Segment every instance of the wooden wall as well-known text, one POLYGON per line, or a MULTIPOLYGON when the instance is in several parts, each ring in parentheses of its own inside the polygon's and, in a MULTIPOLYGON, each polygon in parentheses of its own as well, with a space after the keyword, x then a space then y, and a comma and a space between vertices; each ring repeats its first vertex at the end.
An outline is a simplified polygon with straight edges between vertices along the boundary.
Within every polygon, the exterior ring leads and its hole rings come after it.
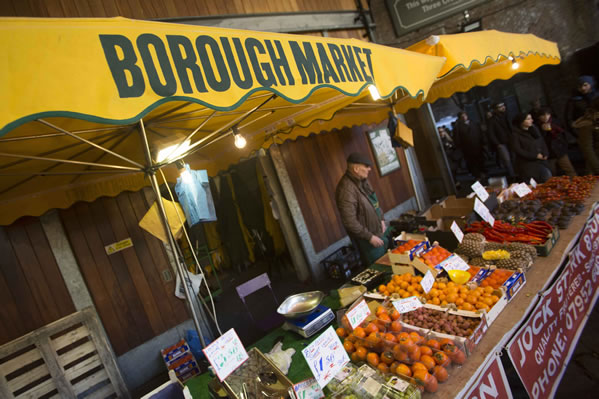
POLYGON ((0 226, 0 345, 4 344, 76 311, 41 225, 38 218, 21 218, 10 226, 0 226))
POLYGON ((138 223, 149 208, 142 191, 134 193, 125 192, 114 198, 101 198, 92 203, 78 203, 68 209, 61 212, 61 218, 81 271, 117 356, 133 348, 188 319, 187 309, 183 301, 174 297, 175 280, 162 243, 156 238, 139 227, 138 223), (104 246, 130 237, 134 246, 107 256, 104 246), (171 271, 172 281, 164 281, 162 273, 165 269, 171 271))
MULTIPOLYGON (((366 132, 376 127, 363 125, 299 138, 295 141, 288 141, 280 146, 281 153, 296 195, 316 252, 319 252, 347 235, 341 222, 335 202, 335 187, 345 171, 347 156, 353 152, 368 153, 374 158, 366 132)), ((407 200, 414 195, 404 151, 398 150, 401 168, 381 178, 376 165, 370 173, 369 181, 377 193, 382 209, 386 212, 407 200)), ((385 127, 385 123, 378 127, 385 127)))

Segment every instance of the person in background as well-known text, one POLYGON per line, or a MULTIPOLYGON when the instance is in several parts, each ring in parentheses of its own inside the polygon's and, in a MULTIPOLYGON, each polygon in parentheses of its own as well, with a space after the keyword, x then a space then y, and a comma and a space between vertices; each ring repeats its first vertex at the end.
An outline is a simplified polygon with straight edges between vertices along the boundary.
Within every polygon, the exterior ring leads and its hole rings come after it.
POLYGON ((448 131, 446 127, 442 126, 438 126, 438 133, 442 143, 443 147, 456 187, 460 189, 461 185, 457 180, 457 172, 459 168, 461 161, 463 157, 460 150, 457 146, 457 144, 448 131))
POLYGON ((568 156, 568 143, 566 135, 566 131, 553 120, 550 108, 542 108, 536 111, 535 123, 545 140, 549 151, 548 163, 553 175, 557 175, 557 166, 568 176, 576 176, 577 174, 568 156))
POLYGON ((573 127, 579 131, 578 140, 581 151, 585 159, 589 172, 595 175, 599 175, 599 97, 596 97, 591 103, 590 107, 586 110, 585 114, 573 123, 573 127))
POLYGON ((578 133, 573 125, 575 121, 584 115, 586 111, 590 106, 592 101, 599 96, 599 94, 595 89, 595 81, 592 76, 585 75, 578 77, 577 86, 572 96, 567 102, 565 112, 565 118, 566 128, 571 129, 576 136, 578 133))
POLYGON ((484 171, 483 141, 480 128, 477 124, 470 121, 466 112, 461 111, 457 115, 456 127, 454 131, 454 137, 458 146, 461 150, 465 159, 467 168, 472 175, 484 185, 486 177, 484 171))
POLYGON ((372 166, 371 158, 361 153, 351 153, 347 159, 347 170, 338 183, 335 194, 336 204, 340 214, 342 223, 349 235, 354 241, 358 247, 362 260, 366 266, 370 266, 376 260, 383 256, 390 244, 389 233, 383 217, 383 213, 376 194, 367 179, 372 166))
POLYGON ((545 183, 552 175, 551 171, 547 162, 549 152, 545 141, 534 124, 532 116, 529 114, 520 113, 513 118, 513 131, 511 144, 515 155, 515 161, 516 169, 520 177, 527 183, 533 177, 537 183, 545 183))
POLYGON ((491 147, 497 152, 497 155, 502 166, 507 170, 508 178, 513 180, 515 176, 512 160, 513 157, 510 148, 512 130, 506 114, 506 105, 502 102, 494 103, 493 110, 493 115, 488 121, 488 136, 491 147))

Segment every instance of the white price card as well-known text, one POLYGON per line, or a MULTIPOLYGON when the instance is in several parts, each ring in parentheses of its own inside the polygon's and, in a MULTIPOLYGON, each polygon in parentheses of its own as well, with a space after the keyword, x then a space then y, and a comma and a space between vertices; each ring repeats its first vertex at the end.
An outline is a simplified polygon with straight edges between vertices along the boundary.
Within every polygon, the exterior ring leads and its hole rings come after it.
POLYGON ((394 301, 392 303, 395 309, 401 314, 409 312, 422 307, 422 303, 420 301, 417 296, 413 296, 394 301))
POLYGON ((527 195, 532 192, 528 186, 524 183, 521 183, 514 187, 514 189, 515 193, 521 198, 526 196, 527 195))
POLYGON ((334 329, 330 326, 306 348, 301 351, 312 373, 321 388, 324 388, 339 371, 348 363, 350 359, 334 329))
POLYGON ((476 181, 471 187, 472 189, 475 193, 480 199, 480 200, 484 202, 485 201, 489 198, 489 194, 479 181, 476 181))
POLYGON ((314 377, 306 380, 302 381, 297 384, 293 385, 293 388, 296 399, 320 399, 326 397, 314 377))
POLYGON ((450 227, 451 231, 453 232, 457 239, 460 243, 462 242, 464 237, 464 233, 462 231, 455 221, 454 220, 452 224, 450 227))
POLYGON ((452 270, 461 270, 466 271, 470 269, 467 263, 459 256, 454 254, 450 256, 440 263, 440 266, 448 272, 452 270))
POLYGON ((534 178, 531 178, 530 181, 530 185, 534 188, 538 187, 537 186, 537 183, 534 178))
POLYGON ((435 279, 430 271, 427 271, 427 272, 424 277, 420 283, 423 288, 424 292, 427 293, 430 291, 435 281, 435 279))
POLYGON ((359 326, 371 313, 369 308, 364 299, 362 299, 356 306, 346 312, 347 317, 352 330, 359 326))
POLYGON ((222 381, 249 358, 247 353, 244 347, 234 329, 230 329, 202 350, 210 363, 219 380, 222 381))
POLYGON ((495 219, 491 214, 487 207, 477 198, 475 200, 474 209, 481 217, 484 220, 491 225, 491 227, 494 225, 495 219))

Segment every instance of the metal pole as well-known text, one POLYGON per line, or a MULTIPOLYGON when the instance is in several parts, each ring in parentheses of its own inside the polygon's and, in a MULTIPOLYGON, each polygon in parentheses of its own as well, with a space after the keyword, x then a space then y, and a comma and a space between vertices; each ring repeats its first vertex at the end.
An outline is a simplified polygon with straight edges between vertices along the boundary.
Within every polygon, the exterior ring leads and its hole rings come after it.
MULTIPOLYGON (((187 298, 194 323, 196 329, 203 347, 207 346, 206 345, 195 309, 193 305, 192 296, 189 289, 187 276, 188 271, 183 266, 180 261, 180 258, 175 249, 176 245, 170 229, 167 215, 164 206, 155 174, 154 170, 147 170, 147 174, 150 180, 154 192, 157 198, 158 207, 164 229, 169 241, 170 247, 173 254, 177 270, 178 273, 184 288, 186 298, 187 298)), ((140 135, 142 140, 143 148, 147 163, 150 167, 152 163, 148 142, 143 122, 143 120, 140 120, 140 135)))

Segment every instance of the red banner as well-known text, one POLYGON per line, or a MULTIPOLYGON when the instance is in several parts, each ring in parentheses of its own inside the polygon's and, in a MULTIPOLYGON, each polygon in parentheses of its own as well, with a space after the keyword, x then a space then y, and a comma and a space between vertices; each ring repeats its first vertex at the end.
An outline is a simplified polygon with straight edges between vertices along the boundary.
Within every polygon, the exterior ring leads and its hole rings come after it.
POLYGON ((464 397, 464 399, 512 399, 511 391, 502 365, 499 357, 495 354, 494 354, 488 358, 487 361, 479 375, 468 392, 464 397))
POLYGON ((541 298, 529 318, 510 341, 508 345, 508 353, 525 387, 532 398, 547 398, 552 397, 559 384, 579 335, 583 328, 597 298, 599 282, 599 207, 596 203, 593 211, 583 230, 578 243, 569 254, 568 261, 556 282, 546 291, 542 293, 541 298))

